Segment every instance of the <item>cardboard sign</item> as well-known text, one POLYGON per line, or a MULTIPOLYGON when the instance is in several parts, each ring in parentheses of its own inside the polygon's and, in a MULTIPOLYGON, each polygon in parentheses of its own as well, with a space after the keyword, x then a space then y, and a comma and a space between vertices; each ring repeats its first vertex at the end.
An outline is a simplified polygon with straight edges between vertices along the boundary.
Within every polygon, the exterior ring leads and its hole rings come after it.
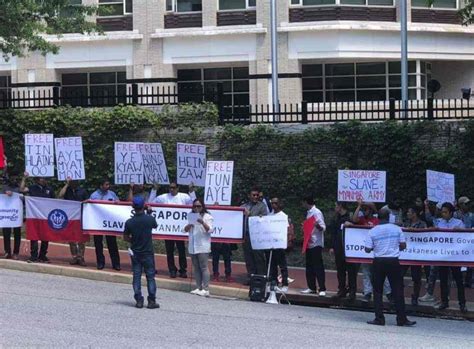
POLYGON ((205 184, 206 162, 206 146, 204 145, 181 143, 177 143, 177 184, 188 185, 192 183, 197 186, 203 187, 205 184))
POLYGON ((25 170, 29 173, 30 177, 54 177, 54 138, 53 134, 24 134, 25 144, 25 170))
POLYGON ((249 233, 253 250, 272 249, 287 249, 288 217, 285 215, 268 215, 270 216, 256 217, 249 217, 249 233))
POLYGON ((0 169, 4 169, 2 168, 6 167, 6 163, 4 149, 3 142, 3 138, 4 137, 0 136, 0 169))
POLYGON ((231 205, 233 170, 234 161, 207 161, 205 191, 205 204, 231 205))
POLYGON ((141 151, 141 143, 131 142, 115 142, 115 172, 115 184, 143 184, 144 180, 143 161, 141 151))
POLYGON ((430 201, 443 203, 446 202, 455 203, 455 178, 454 174, 440 172, 429 170, 427 170, 426 173, 427 193, 427 197, 430 201))
POLYGON ((69 177, 73 180, 84 180, 85 178, 84 161, 82 139, 81 137, 70 137, 66 138, 55 138, 55 148, 56 160, 57 176, 58 180, 63 181, 69 177))
POLYGON ((169 178, 166 163, 161 144, 159 143, 143 143, 141 147, 141 153, 144 169, 145 182, 151 184, 169 184, 169 178))
POLYGON ((354 202, 360 198, 366 202, 386 202, 386 171, 352 170, 338 170, 338 201, 354 202))

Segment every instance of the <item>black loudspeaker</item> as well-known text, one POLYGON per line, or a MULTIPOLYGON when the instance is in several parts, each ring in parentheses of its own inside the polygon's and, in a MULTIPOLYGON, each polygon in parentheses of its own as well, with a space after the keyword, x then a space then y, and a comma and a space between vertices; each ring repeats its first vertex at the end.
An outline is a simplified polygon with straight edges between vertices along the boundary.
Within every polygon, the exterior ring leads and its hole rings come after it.
POLYGON ((266 292, 267 277, 263 275, 256 275, 252 274, 250 279, 249 296, 250 300, 252 301, 261 302, 265 302, 266 292))

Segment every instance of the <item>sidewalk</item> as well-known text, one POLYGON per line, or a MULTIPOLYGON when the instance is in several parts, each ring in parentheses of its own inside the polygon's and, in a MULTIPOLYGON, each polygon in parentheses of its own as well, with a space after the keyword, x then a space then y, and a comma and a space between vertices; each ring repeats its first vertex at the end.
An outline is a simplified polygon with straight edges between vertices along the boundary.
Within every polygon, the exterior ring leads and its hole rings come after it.
MULTIPOLYGON (((130 259, 126 251, 120 251, 121 265, 122 271, 112 270, 106 247, 103 252, 106 256, 106 266, 104 270, 98 271, 96 267, 95 251, 93 247, 87 247, 85 257, 87 266, 83 267, 69 265, 70 255, 69 246, 65 244, 50 243, 48 255, 51 264, 37 263, 29 264, 25 262, 28 258, 29 243, 23 240, 20 252, 20 261, 0 259, 0 267, 20 270, 42 272, 77 277, 82 277, 97 280, 131 283, 131 266, 130 259)), ((351 304, 330 298, 337 290, 337 277, 335 271, 326 271, 326 285, 328 292, 328 297, 320 297, 313 295, 299 295, 299 290, 307 287, 304 268, 289 267, 289 275, 295 281, 290 284, 290 291, 288 295, 288 300, 293 303, 317 306, 332 306, 348 308, 369 309, 370 304, 361 302, 361 297, 359 293, 357 301, 351 304)), ((211 282, 211 293, 216 295, 248 299, 248 287, 242 284, 246 277, 245 264, 240 262, 232 262, 232 276, 236 282, 228 283, 224 281, 224 267, 222 261, 220 267, 221 277, 219 282, 211 282)), ((186 291, 195 285, 192 276, 192 263, 188 257, 188 279, 179 278, 173 279, 169 278, 165 255, 155 255, 158 287, 186 291)), ((460 316, 459 310, 456 299, 456 288, 451 286, 451 306, 447 311, 439 312, 435 310, 432 305, 425 305, 413 308, 407 298, 407 310, 419 312, 426 314, 441 316, 460 316)), ((474 289, 466 289, 467 306, 470 311, 466 318, 474 319, 474 289)), ((406 277, 405 282, 405 297, 410 298, 412 291, 412 282, 406 277)), ((360 274, 358 280, 358 291, 362 288, 362 275, 360 274)), ((439 300, 439 283, 435 294, 439 300)), ((421 293, 423 296, 425 288, 423 284, 421 293)), ((208 267, 212 270, 211 260, 208 267)), ((0 241, 1 247, 4 241, 0 241)))

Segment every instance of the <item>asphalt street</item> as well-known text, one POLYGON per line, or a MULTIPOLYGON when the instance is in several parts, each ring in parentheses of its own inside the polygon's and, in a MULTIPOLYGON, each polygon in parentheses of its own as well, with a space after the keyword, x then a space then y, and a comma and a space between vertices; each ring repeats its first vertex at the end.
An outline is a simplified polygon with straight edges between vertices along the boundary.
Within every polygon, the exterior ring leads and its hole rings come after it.
POLYGON ((473 322, 422 318, 414 318, 419 323, 413 328, 403 328, 395 326, 395 315, 387 315, 386 327, 373 327, 364 323, 374 315, 362 312, 283 305, 270 305, 245 301, 219 298, 203 298, 182 292, 159 290, 158 299, 162 309, 151 310, 134 308, 131 285, 118 284, 0 269, 0 347, 69 347, 115 348, 130 347, 161 347, 265 347, 293 348, 321 346, 328 348, 378 348, 382 347, 399 348, 474 348, 474 326, 473 322))

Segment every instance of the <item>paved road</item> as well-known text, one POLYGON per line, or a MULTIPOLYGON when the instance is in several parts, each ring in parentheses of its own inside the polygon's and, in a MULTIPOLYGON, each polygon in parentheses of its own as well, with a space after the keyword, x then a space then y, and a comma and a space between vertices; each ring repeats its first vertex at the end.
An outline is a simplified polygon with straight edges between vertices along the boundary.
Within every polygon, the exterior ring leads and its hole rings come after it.
POLYGON ((132 306, 131 286, 64 277, 13 271, 0 269, 0 347, 106 347, 110 348, 135 347, 283 347, 289 348, 323 346, 329 348, 379 348, 383 346, 410 348, 465 348, 474 347, 473 322, 418 318, 417 328, 401 328, 394 326, 394 315, 387 316, 388 327, 371 327, 364 322, 372 317, 370 313, 283 305, 278 306, 227 299, 212 298, 207 299, 180 292, 160 290, 158 300, 163 308, 157 310, 137 309, 132 306))

